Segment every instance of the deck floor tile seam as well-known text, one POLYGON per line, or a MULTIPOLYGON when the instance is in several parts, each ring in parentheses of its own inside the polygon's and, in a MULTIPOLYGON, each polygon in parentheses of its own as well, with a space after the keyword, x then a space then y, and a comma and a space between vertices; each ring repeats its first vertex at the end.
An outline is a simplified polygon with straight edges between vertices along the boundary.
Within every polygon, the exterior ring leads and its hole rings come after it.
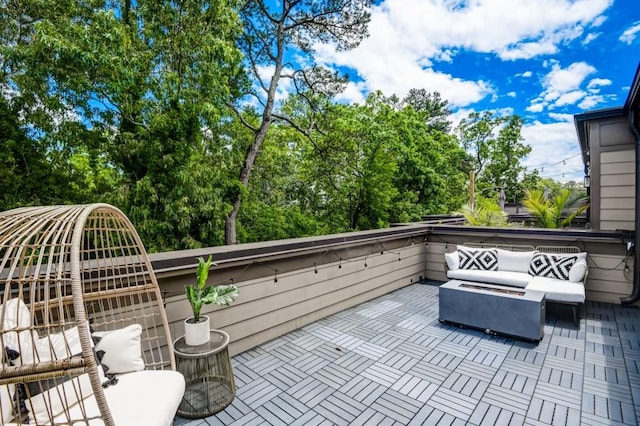
POLYGON ((386 330, 382 333, 384 335, 393 337, 401 340, 402 343, 406 342, 408 338, 410 338, 413 334, 413 332, 407 329, 401 328, 400 328, 396 326, 386 330))
POLYGON ((485 392, 482 398, 483 400, 501 408, 509 410, 519 414, 526 415, 532 398, 532 396, 525 395, 492 385, 490 385, 485 392))
POLYGON ((498 369, 498 367, 488 366, 481 364, 475 362, 471 360, 464 360, 456 367, 456 372, 465 375, 478 378, 478 379, 487 383, 490 383, 498 369))
POLYGON ((584 363, 579 361, 573 361, 555 357, 550 356, 545 359, 543 366, 582 375, 584 375, 584 363))
POLYGON ((550 401, 555 401, 559 404, 580 411, 582 402, 582 393, 579 391, 572 391, 554 386, 537 386, 532 397, 550 401))
POLYGON ((512 372, 536 379, 540 376, 540 373, 543 367, 542 365, 536 365, 521 361, 518 361, 511 359, 506 358, 503 362, 499 368, 503 370, 512 372))
MULTIPOLYGON (((534 380, 534 386, 531 395, 529 395, 525 405, 527 407, 521 412, 517 412, 513 410, 516 414, 527 417, 529 412, 531 411, 532 405, 536 399, 535 394, 539 384, 543 369, 546 363, 546 359, 548 354, 551 349, 551 345, 554 339, 560 339, 556 332, 556 327, 555 323, 545 327, 545 334, 543 337, 544 346, 540 347, 532 356, 534 357, 534 362, 542 362, 539 364, 530 364, 530 366, 536 368, 529 368, 527 372, 524 376, 534 380)), ((509 364, 514 365, 520 364, 521 365, 526 363, 523 361, 512 360, 509 364)), ((516 371, 514 373, 522 375, 522 371, 516 371)), ((509 409, 509 407, 504 408, 509 409)))
MULTIPOLYGON (((638 368, 638 364, 634 361, 640 360, 640 349, 636 350, 625 349, 622 333, 618 332, 618 336, 622 350, 622 356, 624 360, 624 371, 626 374, 628 384, 630 392, 629 393, 630 402, 634 407, 634 423, 637 424, 640 419, 640 400, 636 400, 637 392, 634 392, 631 386, 636 379, 640 379, 640 375, 637 375, 631 371, 628 367, 629 364, 638 368)), ((620 309, 614 309, 616 320, 617 323, 619 316, 625 317, 624 311, 620 309)), ((636 319, 640 319, 637 312, 633 312, 636 319)), ((626 314, 630 314, 632 312, 627 309, 626 314)), ((635 323, 635 325, 640 325, 640 321, 635 323)))
POLYGON ((389 389, 384 393, 371 404, 371 408, 385 415, 385 416, 398 419, 397 416, 401 416, 404 424, 408 423, 420 409, 422 405, 422 403, 414 399, 389 389))
POLYGON ((609 381, 596 379, 596 378, 585 377, 584 380, 583 389, 588 390, 605 392, 612 395, 629 395, 630 391, 630 387, 628 383, 622 384, 614 383, 609 381))

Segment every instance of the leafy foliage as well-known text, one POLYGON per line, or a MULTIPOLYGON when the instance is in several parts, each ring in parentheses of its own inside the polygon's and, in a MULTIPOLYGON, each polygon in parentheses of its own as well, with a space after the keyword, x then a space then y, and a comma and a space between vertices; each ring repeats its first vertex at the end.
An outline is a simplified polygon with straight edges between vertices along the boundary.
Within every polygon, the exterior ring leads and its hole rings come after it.
POLYGON ((537 176, 537 172, 527 173, 526 168, 520 164, 521 160, 531 152, 531 147, 523 143, 520 133, 523 123, 522 119, 518 115, 500 116, 488 111, 483 113, 473 112, 459 124, 458 129, 462 145, 469 155, 470 163, 470 170, 475 174, 478 193, 488 189, 499 188, 504 188, 507 201, 518 201, 526 189, 521 182, 529 181, 529 188, 537 176))
POLYGON ((192 307, 194 322, 200 322, 200 312, 202 307, 207 304, 216 304, 220 306, 227 306, 235 300, 239 294, 236 285, 230 285, 208 286, 206 284, 210 267, 215 265, 211 256, 205 261, 202 257, 198 258, 198 264, 196 272, 196 285, 185 285, 185 294, 192 307))
MULTIPOLYGON (((246 152, 239 176, 240 183, 247 187, 262 144, 272 123, 277 120, 286 122, 302 133, 306 132, 293 118, 282 114, 277 110, 276 99, 278 86, 282 78, 290 80, 297 93, 313 108, 317 108, 315 102, 317 94, 331 95, 341 90, 342 77, 315 64, 311 55, 315 43, 333 43, 339 51, 355 48, 367 34, 367 27, 370 17, 368 10, 374 0, 337 0, 297 1, 285 0, 270 7, 268 3, 260 0, 248 0, 240 11, 245 30, 238 45, 245 55, 247 64, 258 89, 246 92, 260 107, 258 123, 253 124, 246 120, 238 108, 234 108, 240 121, 253 133, 251 144, 246 152), (294 54, 303 57, 309 65, 304 68, 294 69, 287 65, 287 56, 294 54), (268 69, 268 76, 263 74, 268 69)), ((239 195, 234 199, 225 223, 226 244, 233 244, 237 242, 236 222, 243 198, 239 195)))
POLYGON ((411 89, 404 99, 372 92, 363 104, 345 105, 335 101, 347 78, 314 63, 312 50, 318 41, 330 43, 342 50, 354 48, 366 37, 372 0, 339 0, 263 2, 258 0, 104 1, 9 0, 0 2, 0 140, 0 209, 33 204, 108 202, 120 207, 131 219, 150 252, 322 234, 387 226, 391 222, 419 221, 423 215, 455 211, 466 201, 468 171, 477 170, 478 191, 488 195, 495 186, 505 186, 509 200, 519 198, 526 189, 535 187, 540 177, 523 169, 519 163, 529 148, 521 142, 519 117, 497 117, 491 113, 471 115, 459 128, 460 139, 452 133, 447 101, 421 88, 411 89), (289 64, 293 55, 298 58, 299 69, 289 64))
POLYGON ((560 228, 570 226, 571 222, 580 214, 584 212, 589 206, 587 197, 579 192, 566 189, 561 189, 557 195, 550 197, 546 197, 544 191, 538 189, 527 191, 523 204, 534 216, 537 222, 537 226, 545 228, 560 228))
POLYGON ((468 204, 462 206, 461 210, 456 213, 463 215, 467 221, 468 224, 472 226, 481 226, 502 227, 507 226, 508 219, 508 215, 502 210, 498 204, 493 201, 486 198, 478 198, 474 207, 468 204))

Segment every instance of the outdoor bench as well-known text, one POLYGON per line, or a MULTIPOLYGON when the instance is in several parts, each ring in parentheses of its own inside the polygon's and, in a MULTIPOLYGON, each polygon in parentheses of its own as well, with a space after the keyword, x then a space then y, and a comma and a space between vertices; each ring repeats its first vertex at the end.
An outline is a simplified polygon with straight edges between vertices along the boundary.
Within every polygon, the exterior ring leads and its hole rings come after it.
POLYGON ((445 254, 447 277, 453 279, 494 284, 522 288, 544 292, 547 301, 571 305, 574 323, 579 323, 577 310, 585 301, 585 283, 588 272, 587 253, 581 251, 576 247, 552 246, 539 246, 497 245, 468 244, 458 245, 455 251, 445 254))

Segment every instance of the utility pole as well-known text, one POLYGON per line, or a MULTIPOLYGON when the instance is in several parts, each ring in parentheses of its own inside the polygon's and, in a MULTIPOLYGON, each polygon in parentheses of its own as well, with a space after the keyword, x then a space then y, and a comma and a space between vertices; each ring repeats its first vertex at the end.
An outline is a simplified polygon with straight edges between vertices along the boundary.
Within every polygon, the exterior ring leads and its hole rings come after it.
POLYGON ((475 208, 475 175, 474 171, 470 171, 469 174, 469 204, 472 209, 475 208))

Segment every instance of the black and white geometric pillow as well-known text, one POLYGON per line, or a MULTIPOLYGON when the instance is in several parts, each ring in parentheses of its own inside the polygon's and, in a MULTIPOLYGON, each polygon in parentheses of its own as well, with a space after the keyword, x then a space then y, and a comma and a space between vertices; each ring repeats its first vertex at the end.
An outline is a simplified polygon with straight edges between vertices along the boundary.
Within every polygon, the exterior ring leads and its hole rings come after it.
POLYGON ((112 375, 136 371, 140 371, 144 370, 145 366, 141 350, 141 336, 142 328, 140 324, 134 324, 123 328, 110 331, 98 332, 93 332, 92 336, 95 346, 96 357, 104 372, 108 379, 112 379, 112 375))
POLYGON ((556 255, 541 253, 535 253, 530 263, 529 272, 530 275, 547 277, 565 280, 569 280, 569 272, 577 260, 577 256, 556 255))
POLYGON ((459 263, 459 269, 496 271, 498 268, 498 264, 497 251, 494 249, 476 249, 462 248, 458 247, 459 263))

